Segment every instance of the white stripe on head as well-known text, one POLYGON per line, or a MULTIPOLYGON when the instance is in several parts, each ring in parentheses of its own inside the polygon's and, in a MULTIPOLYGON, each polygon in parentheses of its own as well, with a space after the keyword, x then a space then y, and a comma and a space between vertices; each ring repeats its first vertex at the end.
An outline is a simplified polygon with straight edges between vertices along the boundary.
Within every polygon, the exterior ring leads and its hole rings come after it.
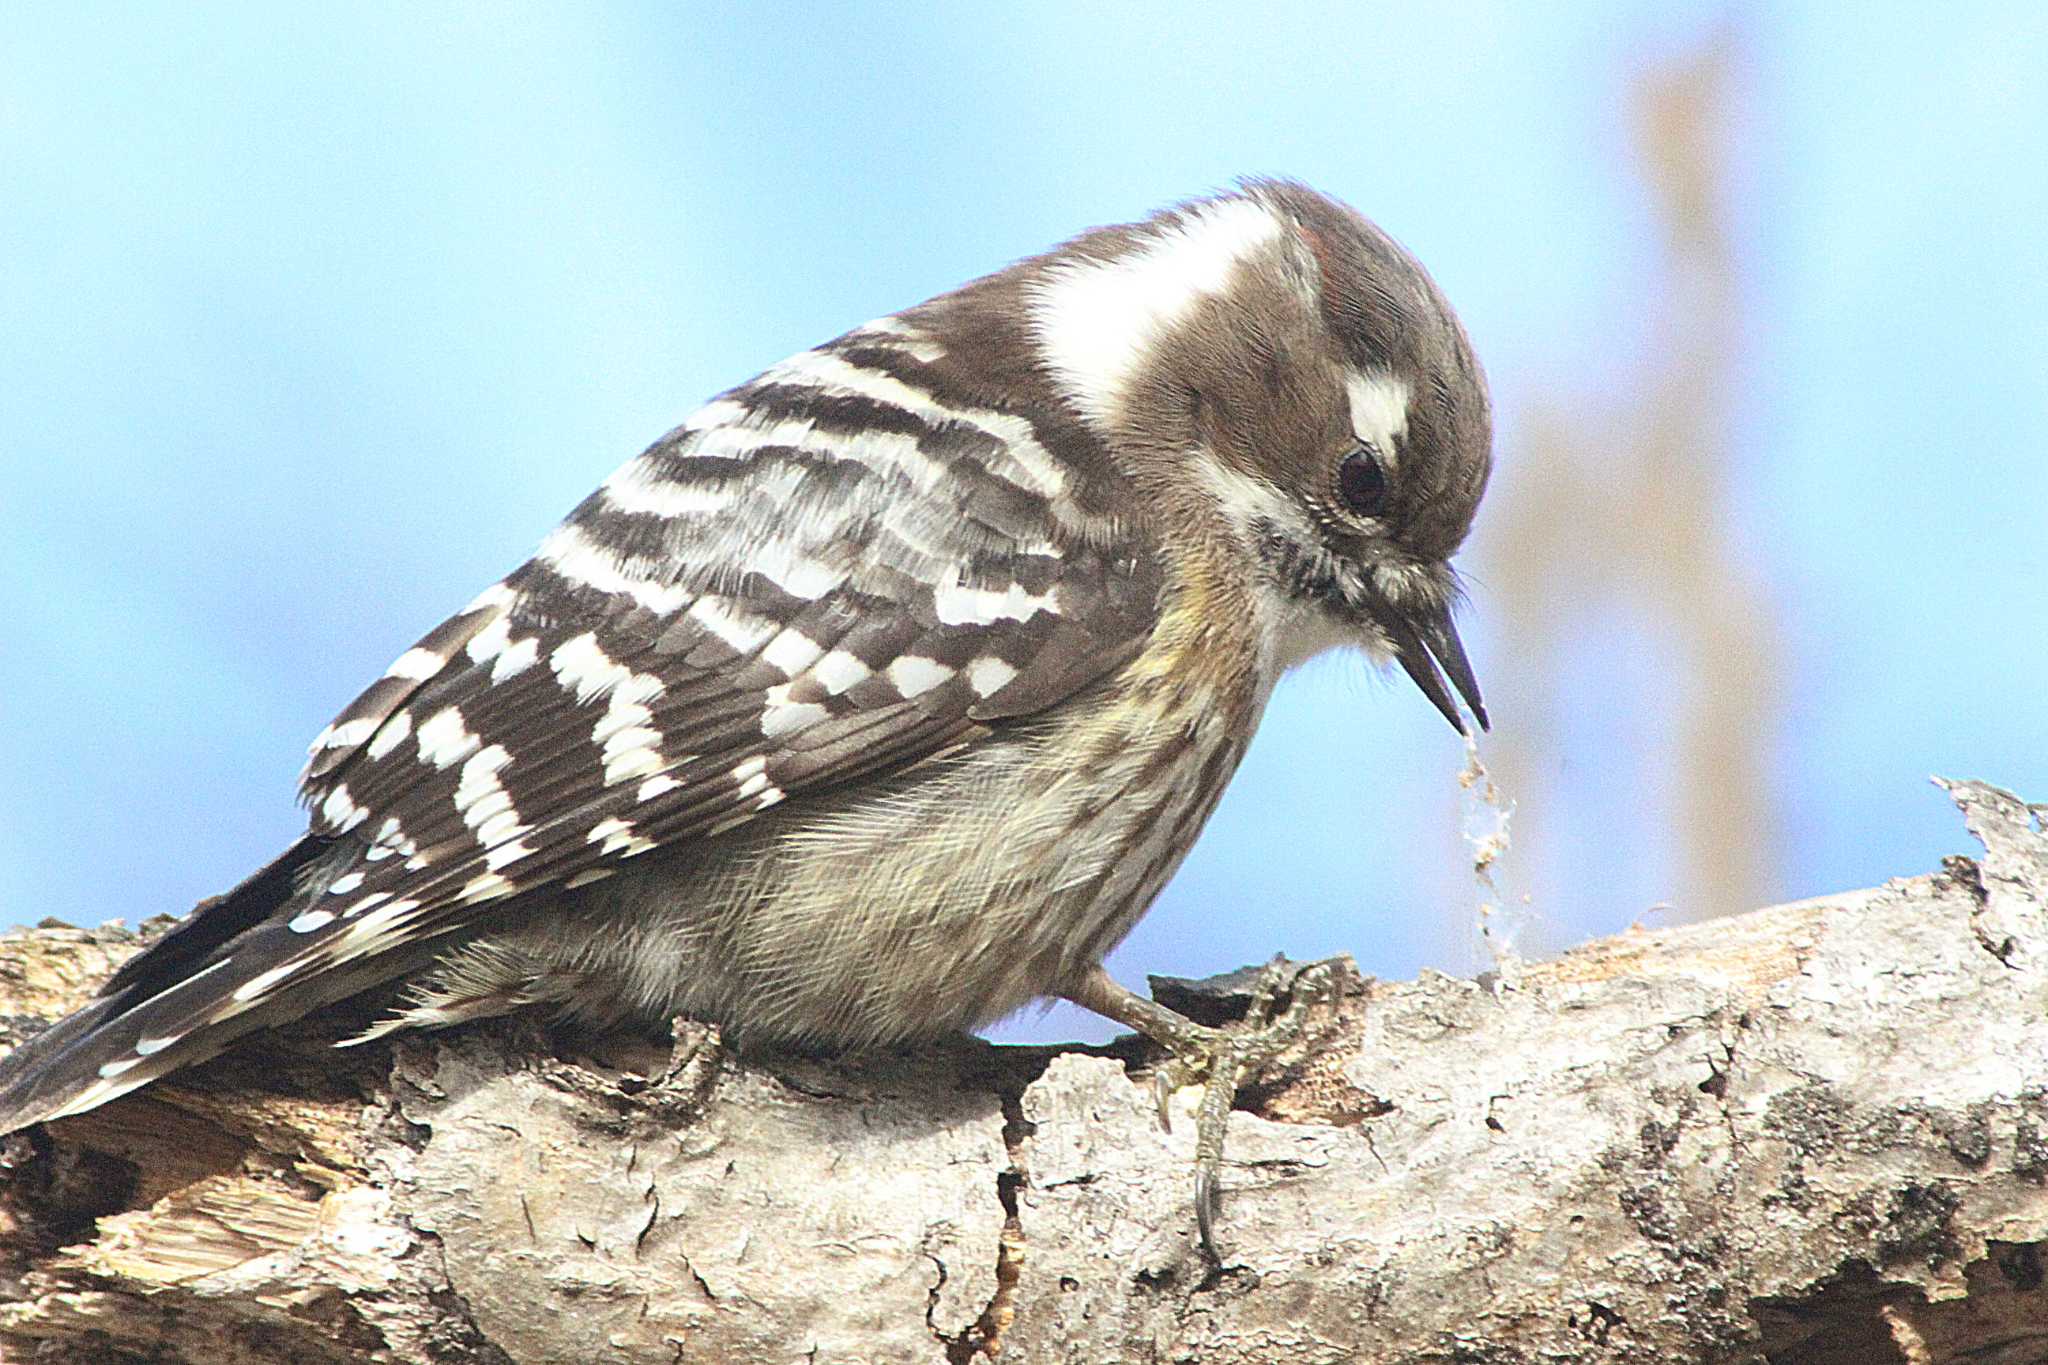
POLYGON ((1345 375, 1352 429, 1359 440, 1373 448, 1389 472, 1394 469, 1398 458, 1398 441, 1407 430, 1410 389, 1404 381, 1384 371, 1366 372, 1350 371, 1345 375))
POLYGON ((1278 238, 1285 224, 1278 212, 1256 199, 1238 198, 1202 205, 1155 233, 1136 250, 1115 260, 1079 259, 1057 263, 1032 291, 1031 327, 1060 390, 1100 427, 1111 423, 1121 407, 1130 381, 1143 364, 1156 340, 1200 301, 1225 289, 1236 266, 1278 238))

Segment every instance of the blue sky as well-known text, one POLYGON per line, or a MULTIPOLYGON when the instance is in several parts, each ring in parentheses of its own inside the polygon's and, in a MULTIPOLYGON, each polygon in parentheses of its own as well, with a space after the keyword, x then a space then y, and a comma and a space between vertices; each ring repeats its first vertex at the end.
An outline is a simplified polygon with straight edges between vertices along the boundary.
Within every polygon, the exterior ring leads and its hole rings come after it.
MULTIPOLYGON (((1652 358, 1661 270, 1625 116, 1628 81, 1728 28, 1746 61, 1733 147, 1745 358, 1720 405, 1735 430, 1726 505, 1710 509, 1772 616, 1782 711, 1768 722, 1769 894, 1784 899, 1926 870, 1965 841, 1925 775, 1980 775, 2048 799, 2048 722, 2042 719, 2048 585, 2048 20, 2037 5, 1914 7, 1510 5, 1179 6, 577 7, 17 7, 0 39, 0 462, 10 532, 0 547, 0 921, 138 919, 224 889, 295 835, 291 782, 311 734, 423 629, 517 562, 595 482, 706 398, 786 354, 1071 234, 1258 171, 1300 176, 1375 215, 1429 264, 1467 320, 1496 387, 1503 471, 1477 537, 1467 633, 1500 728, 1544 726, 1549 767, 1518 801, 1545 805, 1559 847, 1528 850, 1545 942, 1571 942, 1686 896, 1635 788, 1674 665, 1652 634, 1596 632, 1564 680, 1584 711, 1553 718, 1517 706, 1536 691, 1489 618, 1487 518, 1542 468, 1516 466, 1528 415, 1624 387, 1652 358)), ((1416 695, 1335 661, 1290 680, 1201 847, 1112 965, 1128 980, 1349 949, 1382 974, 1469 969, 1470 886, 1458 870, 1458 742, 1416 695)))

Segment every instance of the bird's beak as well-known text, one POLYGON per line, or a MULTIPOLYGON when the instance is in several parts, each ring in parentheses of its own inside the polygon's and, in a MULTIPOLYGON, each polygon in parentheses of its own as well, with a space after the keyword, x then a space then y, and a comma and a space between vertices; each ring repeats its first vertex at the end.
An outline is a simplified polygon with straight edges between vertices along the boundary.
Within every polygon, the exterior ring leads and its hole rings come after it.
POLYGON ((1445 682, 1445 673, 1467 705, 1482 732, 1490 727, 1476 679, 1447 607, 1437 612, 1409 617, 1388 610, 1379 621, 1395 647, 1400 664, 1428 699, 1462 735, 1470 733, 1445 682))

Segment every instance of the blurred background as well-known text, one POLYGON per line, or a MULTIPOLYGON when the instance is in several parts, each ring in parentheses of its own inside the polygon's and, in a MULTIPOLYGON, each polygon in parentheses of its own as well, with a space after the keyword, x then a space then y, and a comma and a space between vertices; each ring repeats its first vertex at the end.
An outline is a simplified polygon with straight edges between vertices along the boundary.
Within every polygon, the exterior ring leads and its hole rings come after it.
MULTIPOLYGON (((1513 816, 1493 888, 1474 878, 1472 846, 1499 818, 1459 785, 1463 746, 1415 691, 1348 658, 1318 660, 1281 687, 1250 757, 1186 867, 1110 965, 1127 981, 1349 950, 1381 976, 1489 967, 1478 908, 1498 903, 1493 937, 1534 956, 1631 924, 1694 918, 1930 871, 1968 838, 1927 775, 1979 776, 2048 800, 2048 10, 2038 5, 1499 4, 891 6, 9 7, 0 57, 0 924, 174 913, 240 879, 303 828, 291 788, 307 740, 419 633, 519 561, 592 485, 711 395, 787 354, 1068 236, 1258 172, 1298 176, 1375 216, 1439 276, 1489 366, 1498 412, 1498 473, 1463 563, 1474 588, 1463 626, 1497 723, 1480 752, 1513 816)), ((1006 1024, 1002 1037, 1106 1036, 1099 1021, 1067 1011, 1006 1024)))

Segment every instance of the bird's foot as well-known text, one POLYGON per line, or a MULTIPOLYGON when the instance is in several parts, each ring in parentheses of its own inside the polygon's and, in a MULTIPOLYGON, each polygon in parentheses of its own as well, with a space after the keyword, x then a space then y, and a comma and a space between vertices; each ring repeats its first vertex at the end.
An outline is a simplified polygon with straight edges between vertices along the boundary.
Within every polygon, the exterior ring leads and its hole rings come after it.
POLYGON ((1171 1053, 1171 1060, 1154 1073, 1154 1093, 1162 1128, 1171 1129, 1169 1100, 1173 1092, 1191 1083, 1203 1086, 1196 1117, 1196 1217, 1202 1247, 1213 1262, 1222 1261, 1215 1239, 1220 1170, 1229 1115, 1239 1090, 1304 1035, 1310 1008, 1330 991, 1339 964, 1349 965, 1347 957, 1302 964, 1276 958, 1255 973, 1244 991, 1251 998, 1240 1023, 1219 1027, 1203 1024, 1119 985, 1100 967, 1069 999, 1128 1026, 1171 1053))

